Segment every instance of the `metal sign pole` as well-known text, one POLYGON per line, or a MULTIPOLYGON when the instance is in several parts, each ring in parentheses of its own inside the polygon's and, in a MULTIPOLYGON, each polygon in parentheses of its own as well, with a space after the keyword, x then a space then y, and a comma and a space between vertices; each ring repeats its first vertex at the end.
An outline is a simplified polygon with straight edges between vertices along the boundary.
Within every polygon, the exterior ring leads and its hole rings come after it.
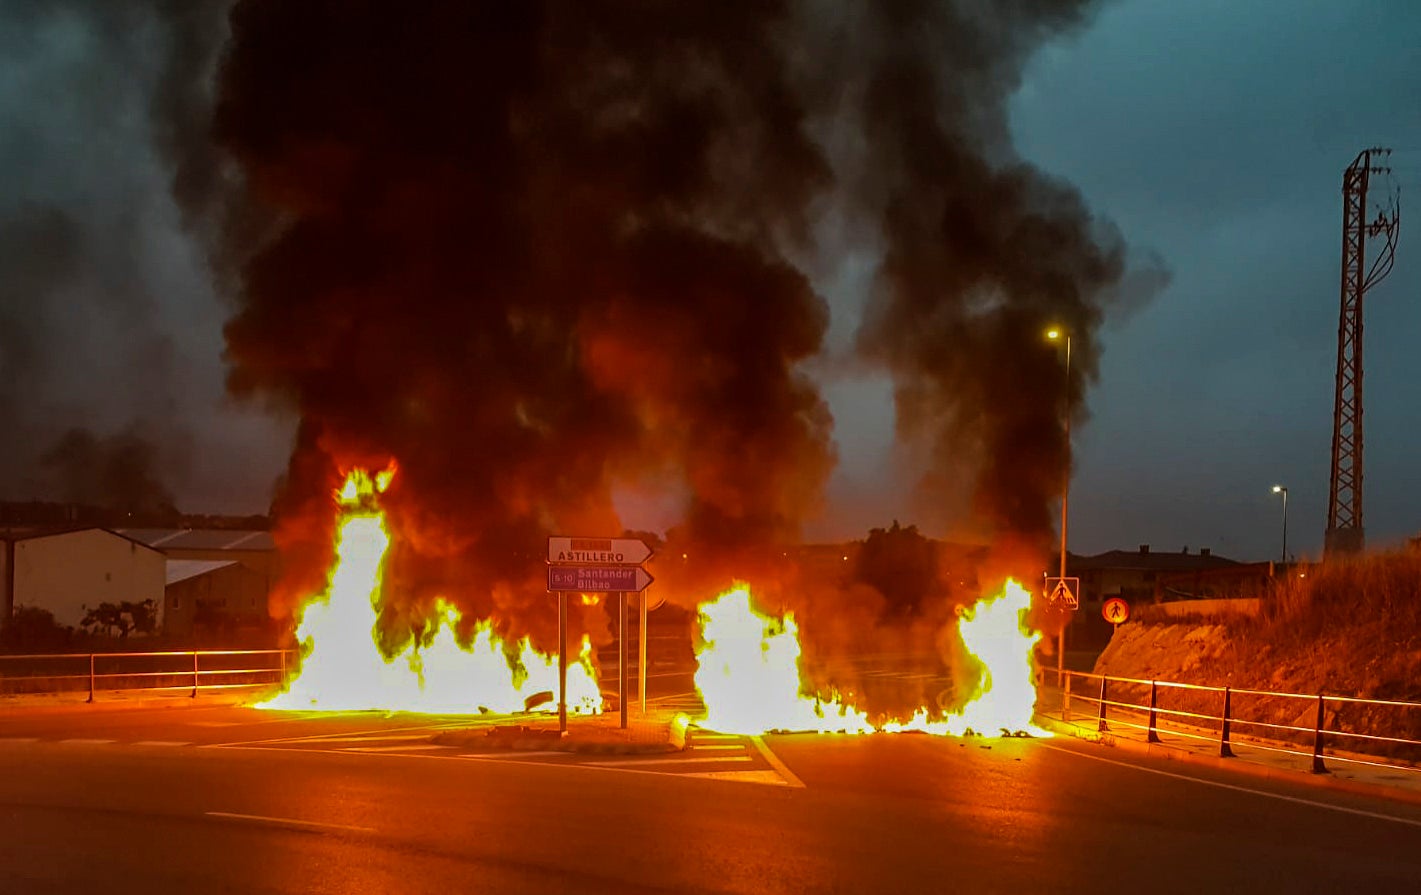
POLYGON ((639 638, 639 681, 640 709, 643 717, 646 713, 647 687, 647 627, 648 605, 648 590, 643 590, 639 595, 640 615, 639 638))
POLYGON ((566 693, 567 671, 567 594, 559 591, 558 598, 559 660, 559 692, 558 697, 560 734, 567 734, 567 710, 566 693))
POLYGON ((627 687, 627 593, 622 591, 619 595, 619 694, 620 728, 625 730, 628 726, 627 687))

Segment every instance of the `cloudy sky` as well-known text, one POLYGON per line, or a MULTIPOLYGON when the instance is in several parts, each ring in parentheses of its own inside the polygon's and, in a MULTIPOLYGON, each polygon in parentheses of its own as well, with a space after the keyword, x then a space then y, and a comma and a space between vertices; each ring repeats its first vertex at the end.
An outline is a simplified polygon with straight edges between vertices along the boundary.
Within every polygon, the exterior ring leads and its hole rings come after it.
MULTIPOLYGON (((1301 555, 1320 552, 1326 521, 1338 311, 1342 171, 1365 146, 1390 145, 1403 191, 1402 233, 1395 273, 1368 296, 1365 344, 1365 520, 1370 543, 1382 543, 1421 533, 1421 465, 1416 462, 1421 385, 1421 222, 1408 223, 1406 198, 1421 191, 1421 5, 1403 1, 1370 4, 1125 0, 1106 5, 1091 27, 1038 53, 1012 108, 1017 147, 1025 157, 1076 184, 1096 211, 1114 220, 1134 245, 1159 251, 1173 275, 1171 285, 1151 303, 1107 324, 1100 380, 1090 399, 1093 419, 1076 434, 1077 470, 1072 483, 1070 535, 1072 550, 1211 548, 1230 557, 1267 560, 1280 549, 1281 507, 1273 483, 1289 486, 1289 551, 1301 555)), ((834 493, 874 506, 874 524, 890 518, 901 495, 885 496, 876 484, 893 463, 879 435, 891 424, 883 383, 844 383, 831 387, 844 463, 834 493), (849 413, 872 423, 846 434, 849 413)))
MULTIPOLYGON (((1107 322, 1099 383, 1089 398, 1093 419, 1076 433, 1077 468, 1072 487, 1071 545, 1079 553, 1151 544, 1160 550, 1207 547, 1239 559, 1268 559, 1278 551, 1280 505, 1268 488, 1277 481, 1290 487, 1290 548, 1300 555, 1319 551, 1325 522, 1338 304, 1341 174, 1360 148, 1391 145, 1404 200, 1421 185, 1421 7, 1407 0, 1363 3, 1122 0, 1106 4, 1091 25, 1036 55, 1012 107, 1016 145, 1022 156, 1078 186, 1096 213, 1113 220, 1136 248, 1156 251, 1173 275, 1169 287, 1147 304, 1107 322)), ((155 153, 149 102, 166 49, 157 30, 100 28, 63 10, 83 3, 0 0, 0 289, 0 404, 11 431, 11 454, 0 482, 5 497, 50 496, 56 485, 38 465, 46 444, 74 425, 107 435, 136 431, 162 445, 161 463, 180 506, 191 511, 262 512, 289 450, 290 421, 224 399, 220 328, 227 314, 168 194, 168 171, 155 153)), ((1366 351, 1366 524, 1373 544, 1421 532, 1421 475, 1414 440, 1421 403, 1421 226, 1404 218, 1396 272, 1368 298, 1366 351)), ((824 515, 807 533, 812 537, 857 536, 871 526, 920 518, 891 446, 892 408, 886 381, 847 377, 826 363, 820 371, 834 413, 841 461, 824 515)), ((852 333, 868 267, 850 262, 820 285, 836 312, 830 348, 841 347, 852 333)))

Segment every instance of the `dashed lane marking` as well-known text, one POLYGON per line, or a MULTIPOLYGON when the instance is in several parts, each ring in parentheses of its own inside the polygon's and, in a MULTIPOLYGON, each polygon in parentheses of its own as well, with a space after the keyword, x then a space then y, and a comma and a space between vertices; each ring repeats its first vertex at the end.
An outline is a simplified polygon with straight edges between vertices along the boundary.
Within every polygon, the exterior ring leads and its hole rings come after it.
POLYGON ((60 744, 81 745, 99 745, 112 744, 116 740, 110 739, 71 738, 58 741, 60 744))
POLYGON ((136 746, 169 747, 182 747, 192 745, 189 741, 175 741, 149 740, 147 741, 138 741, 130 744, 136 746))
POLYGON ((5 737, 0 739, 0 744, 12 744, 31 743, 38 742, 38 738, 34 737, 5 737))
POLYGON ((404 745, 350 747, 344 750, 350 752, 364 752, 368 753, 430 751, 451 749, 456 747, 446 745, 432 744, 406 744, 404 745))
POLYGON ((603 761, 585 762, 585 764, 600 766, 612 766, 616 767, 625 766, 656 765, 678 765, 700 763, 749 762, 754 760, 749 756, 709 756, 698 758, 693 757, 645 759, 634 759, 603 761))
MULTIPOLYGON (((741 772, 677 773, 672 771, 620 766, 627 763, 555 762, 525 761, 520 758, 530 758, 540 753, 515 753, 506 757, 483 754, 434 754, 419 752, 372 752, 357 750, 318 749, 294 750, 278 746, 256 745, 235 745, 226 748, 246 750, 304 754, 324 754, 373 759, 414 759, 501 764, 539 765, 550 768, 597 773, 615 773, 664 778, 725 779, 735 781, 773 783, 801 788, 805 785, 785 769, 791 779, 778 774, 774 780, 756 778, 767 772, 741 772), (737 778, 720 778, 721 773, 731 774, 741 773, 737 778)), ((558 752, 558 757, 576 757, 575 754, 558 752)), ((715 757, 714 761, 724 763, 728 759, 715 757)))
POLYGON ((719 771, 686 773, 681 776, 769 785, 787 786, 791 785, 774 770, 752 770, 748 771, 719 771))
POLYGON ((694 742, 691 746, 692 751, 740 750, 745 748, 743 744, 703 744, 698 742, 694 742))

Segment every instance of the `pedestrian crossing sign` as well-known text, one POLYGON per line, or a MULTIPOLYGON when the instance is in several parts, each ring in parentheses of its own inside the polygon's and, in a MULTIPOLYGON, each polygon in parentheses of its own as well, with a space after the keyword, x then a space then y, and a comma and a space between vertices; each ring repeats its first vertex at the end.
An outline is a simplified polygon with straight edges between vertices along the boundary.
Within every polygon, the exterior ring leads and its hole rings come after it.
POLYGON ((1044 590, 1049 604, 1063 608, 1074 610, 1079 607, 1079 577, 1046 577, 1044 590))

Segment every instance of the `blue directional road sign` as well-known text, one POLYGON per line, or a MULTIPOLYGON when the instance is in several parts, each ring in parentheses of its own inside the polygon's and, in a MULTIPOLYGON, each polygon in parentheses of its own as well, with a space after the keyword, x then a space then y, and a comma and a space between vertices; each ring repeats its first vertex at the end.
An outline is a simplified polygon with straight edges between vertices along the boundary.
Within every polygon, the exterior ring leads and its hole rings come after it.
POLYGON ((557 592, 606 593, 622 592, 626 593, 641 592, 655 580, 641 566, 573 565, 548 565, 547 570, 547 590, 557 592))

